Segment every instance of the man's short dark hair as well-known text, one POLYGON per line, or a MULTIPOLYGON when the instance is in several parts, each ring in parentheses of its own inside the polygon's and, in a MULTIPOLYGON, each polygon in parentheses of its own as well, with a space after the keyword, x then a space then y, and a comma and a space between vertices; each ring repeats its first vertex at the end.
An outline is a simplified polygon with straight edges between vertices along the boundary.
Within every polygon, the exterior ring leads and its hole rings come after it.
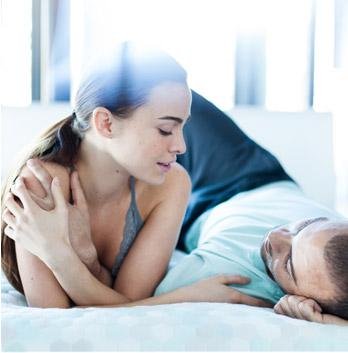
POLYGON ((338 316, 345 319, 348 319, 348 234, 341 234, 333 237, 328 241, 324 249, 324 256, 331 279, 337 290, 337 295, 332 300, 319 302, 324 312, 330 314, 338 316))

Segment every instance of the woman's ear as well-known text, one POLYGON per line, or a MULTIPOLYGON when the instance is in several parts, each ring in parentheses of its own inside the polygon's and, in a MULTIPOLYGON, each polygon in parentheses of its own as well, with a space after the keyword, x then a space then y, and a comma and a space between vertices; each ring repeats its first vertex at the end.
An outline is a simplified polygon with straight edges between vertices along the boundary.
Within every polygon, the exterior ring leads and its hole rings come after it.
POLYGON ((112 113, 107 109, 102 107, 98 107, 93 110, 92 115, 92 124, 95 128, 97 132, 103 136, 108 138, 112 138, 114 135, 114 130, 115 118, 114 120, 112 113))

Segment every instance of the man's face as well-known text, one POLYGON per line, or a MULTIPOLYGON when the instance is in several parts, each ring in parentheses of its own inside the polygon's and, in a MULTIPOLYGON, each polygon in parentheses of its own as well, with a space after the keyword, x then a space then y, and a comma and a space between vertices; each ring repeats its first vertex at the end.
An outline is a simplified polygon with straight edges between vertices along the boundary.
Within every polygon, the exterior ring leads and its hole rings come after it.
POLYGON ((308 219, 278 227, 270 231, 266 236, 261 247, 261 255, 270 277, 276 281, 284 291, 290 294, 300 295, 319 300, 331 299, 335 295, 336 291, 335 286, 330 279, 329 271, 324 256, 324 249, 327 242, 334 236, 340 234, 348 234, 348 221, 336 221, 321 217, 319 218, 308 219))

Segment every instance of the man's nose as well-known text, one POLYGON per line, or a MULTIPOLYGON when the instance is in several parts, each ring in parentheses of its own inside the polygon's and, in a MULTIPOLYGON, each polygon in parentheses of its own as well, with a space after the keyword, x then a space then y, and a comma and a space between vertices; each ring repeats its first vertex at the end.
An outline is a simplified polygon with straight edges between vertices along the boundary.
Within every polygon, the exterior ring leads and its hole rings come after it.
POLYGON ((269 233, 268 239, 272 250, 272 254, 281 252, 282 251, 288 248, 291 246, 292 238, 292 233, 288 230, 284 228, 277 228, 269 233))

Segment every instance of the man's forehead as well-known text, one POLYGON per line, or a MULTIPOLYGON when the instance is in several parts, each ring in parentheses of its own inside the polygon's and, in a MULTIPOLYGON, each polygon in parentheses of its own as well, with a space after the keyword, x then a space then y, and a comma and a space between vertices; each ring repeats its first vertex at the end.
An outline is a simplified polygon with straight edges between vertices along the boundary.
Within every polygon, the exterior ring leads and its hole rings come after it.
POLYGON ((337 235, 344 235, 344 234, 348 235, 348 221, 342 220, 328 220, 328 221, 320 223, 312 226, 314 227, 309 230, 312 232, 318 233, 316 235, 320 233, 321 235, 325 237, 330 238, 337 235))
POLYGON ((297 281, 299 293, 298 294, 314 298, 318 298, 317 296, 320 292, 320 298, 331 298, 334 288, 331 282, 329 273, 323 254, 325 246, 329 237, 325 236, 325 232, 320 232, 322 236, 318 236, 307 243, 295 254, 294 261, 295 270, 297 275, 297 281))

